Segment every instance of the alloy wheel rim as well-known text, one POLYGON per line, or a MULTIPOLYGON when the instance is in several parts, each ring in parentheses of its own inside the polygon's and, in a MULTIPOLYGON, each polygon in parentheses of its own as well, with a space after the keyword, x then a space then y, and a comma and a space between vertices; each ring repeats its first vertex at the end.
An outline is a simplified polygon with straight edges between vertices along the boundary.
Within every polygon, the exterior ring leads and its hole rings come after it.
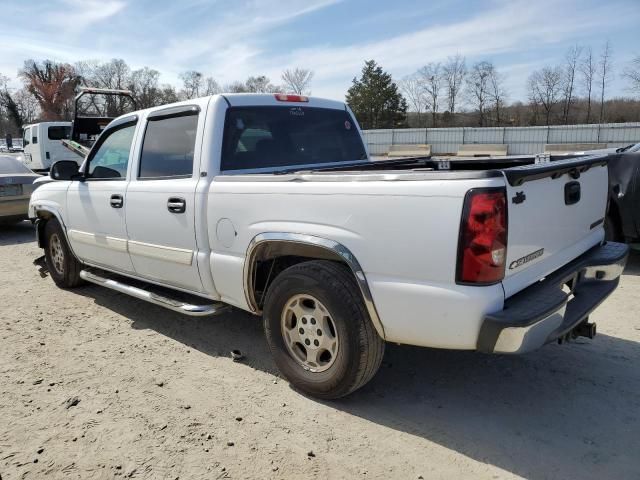
POLYGON ((60 275, 64 275, 64 252, 61 241, 58 234, 53 234, 49 240, 49 245, 50 253, 54 269, 60 275))
POLYGON ((337 356, 339 345, 338 333, 333 319, 328 309, 316 298, 307 294, 300 294, 292 297, 285 303, 281 318, 281 326, 283 339, 291 356, 306 370, 313 372, 323 372, 332 366, 337 356))

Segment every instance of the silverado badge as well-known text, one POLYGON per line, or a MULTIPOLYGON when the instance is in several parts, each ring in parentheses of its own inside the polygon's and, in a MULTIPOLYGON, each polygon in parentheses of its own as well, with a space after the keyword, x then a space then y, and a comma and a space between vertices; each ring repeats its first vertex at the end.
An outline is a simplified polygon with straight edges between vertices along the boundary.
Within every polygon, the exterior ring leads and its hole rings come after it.
POLYGON ((509 268, 511 270, 519 267, 533 260, 542 256, 544 252, 544 248, 542 248, 516 260, 510 263, 509 268))

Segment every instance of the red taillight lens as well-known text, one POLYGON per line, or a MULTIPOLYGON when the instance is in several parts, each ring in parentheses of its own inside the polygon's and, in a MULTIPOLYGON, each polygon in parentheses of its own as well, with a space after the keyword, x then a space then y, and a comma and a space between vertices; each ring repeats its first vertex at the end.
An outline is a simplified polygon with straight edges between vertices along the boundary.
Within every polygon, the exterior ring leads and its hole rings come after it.
POLYGON ((457 283, 488 284, 496 283, 504 279, 507 245, 507 223, 506 194, 504 189, 476 189, 468 192, 465 198, 458 251, 457 283))
POLYGON ((279 101, 288 102, 301 102, 305 103, 309 101, 308 97, 300 95, 286 94, 275 94, 275 99, 279 101))

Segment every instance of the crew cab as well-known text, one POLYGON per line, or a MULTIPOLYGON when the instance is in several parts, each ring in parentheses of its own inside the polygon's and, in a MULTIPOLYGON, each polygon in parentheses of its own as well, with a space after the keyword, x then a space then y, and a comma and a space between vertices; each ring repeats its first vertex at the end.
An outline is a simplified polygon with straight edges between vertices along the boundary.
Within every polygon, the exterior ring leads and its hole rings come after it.
POLYGON ((427 157, 371 162, 352 111, 342 102, 284 94, 231 94, 212 96, 135 112, 115 119, 105 128, 80 169, 72 162, 57 162, 50 173, 53 180, 32 195, 30 210, 52 279, 63 289, 89 281, 189 315, 213 315, 233 307, 262 316, 267 339, 278 368, 293 385, 305 393, 324 399, 345 396, 370 380, 379 367, 386 342, 491 353, 525 353, 552 341, 595 335, 595 325, 588 322, 589 313, 616 289, 629 252, 627 245, 603 241, 607 195, 607 157, 478 159, 440 161, 427 157))

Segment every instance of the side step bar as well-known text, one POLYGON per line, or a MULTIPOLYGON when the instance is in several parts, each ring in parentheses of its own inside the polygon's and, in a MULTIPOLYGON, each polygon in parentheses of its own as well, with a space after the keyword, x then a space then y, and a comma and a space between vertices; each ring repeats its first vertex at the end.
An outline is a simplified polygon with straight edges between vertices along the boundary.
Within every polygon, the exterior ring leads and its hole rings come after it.
POLYGON ((88 282, 94 283, 128 295, 169 309, 184 314, 192 316, 200 316, 215 315, 224 313, 230 310, 229 306, 223 303, 219 302, 200 304, 191 303, 183 301, 127 284, 122 281, 110 278, 104 274, 98 273, 94 271, 82 270, 80 273, 80 277, 88 282))

